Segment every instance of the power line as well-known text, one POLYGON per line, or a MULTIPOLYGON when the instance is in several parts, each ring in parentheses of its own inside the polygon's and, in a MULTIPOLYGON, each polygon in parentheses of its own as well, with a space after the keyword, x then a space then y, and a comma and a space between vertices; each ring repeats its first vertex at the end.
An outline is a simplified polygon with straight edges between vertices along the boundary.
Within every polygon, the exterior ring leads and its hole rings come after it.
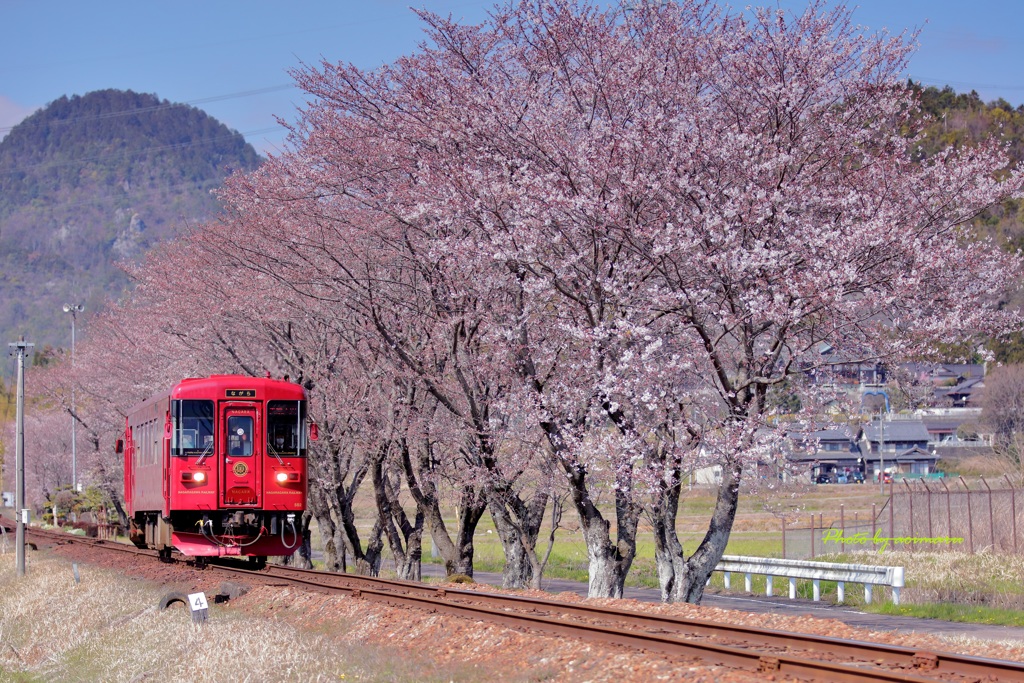
POLYGON ((66 119, 54 119, 36 122, 26 119, 20 123, 9 127, 0 127, 0 137, 20 126, 29 127, 47 125, 70 125, 83 122, 121 117, 185 106, 190 106, 275 92, 297 88, 294 83, 276 85, 255 89, 195 99, 184 102, 173 102, 165 101, 161 104, 144 107, 107 112, 91 115, 74 117, 66 119))
POLYGON ((1024 85, 1014 85, 983 83, 949 80, 944 80, 926 76, 910 76, 911 80, 933 86, 938 87, 948 86, 956 89, 967 88, 974 90, 978 89, 1024 91, 1024 85))

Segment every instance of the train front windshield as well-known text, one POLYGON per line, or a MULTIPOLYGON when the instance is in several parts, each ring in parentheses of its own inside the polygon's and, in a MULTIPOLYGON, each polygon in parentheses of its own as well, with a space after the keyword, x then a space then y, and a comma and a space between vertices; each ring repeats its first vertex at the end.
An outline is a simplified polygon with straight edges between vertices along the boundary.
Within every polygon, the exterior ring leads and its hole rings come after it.
POLYGON ((212 451, 214 440, 214 402, 209 400, 173 400, 171 404, 172 427, 173 433, 171 449, 172 455, 185 456, 198 456, 212 451))
POLYGON ((304 427, 306 408, 304 401, 269 401, 267 405, 267 443, 269 453, 279 456, 297 456, 301 457, 306 455, 306 436, 304 427))

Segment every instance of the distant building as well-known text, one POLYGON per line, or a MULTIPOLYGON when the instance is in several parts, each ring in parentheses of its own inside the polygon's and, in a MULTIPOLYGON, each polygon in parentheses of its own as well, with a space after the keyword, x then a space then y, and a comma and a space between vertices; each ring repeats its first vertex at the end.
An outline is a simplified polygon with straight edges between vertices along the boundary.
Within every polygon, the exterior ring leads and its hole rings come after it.
MULTIPOLYGON (((984 388, 985 364, 928 363, 912 362, 899 365, 897 374, 907 374, 915 384, 932 387, 931 394, 926 400, 931 407, 980 407, 984 388)), ((822 364, 806 371, 811 383, 841 389, 852 398, 864 398, 886 384, 890 378, 884 366, 878 363, 853 362, 845 358, 831 347, 824 345, 820 351, 822 364)))
POLYGON ((831 483, 846 483, 864 477, 864 463, 854 430, 846 425, 821 430, 789 432, 788 436, 793 446, 787 457, 798 477, 807 478, 810 482, 831 483))
POLYGON ((922 420, 874 420, 861 428, 860 443, 866 470, 874 480, 878 478, 879 472, 924 475, 935 471, 935 465, 940 457, 929 447, 930 437, 929 432, 922 420))
POLYGON ((848 483, 877 480, 881 471, 891 475, 925 475, 935 471, 935 466, 940 456, 932 446, 932 438, 923 420, 917 419, 875 420, 861 427, 838 426, 825 429, 808 431, 794 430, 788 434, 791 445, 787 458, 797 475, 818 483, 848 483))

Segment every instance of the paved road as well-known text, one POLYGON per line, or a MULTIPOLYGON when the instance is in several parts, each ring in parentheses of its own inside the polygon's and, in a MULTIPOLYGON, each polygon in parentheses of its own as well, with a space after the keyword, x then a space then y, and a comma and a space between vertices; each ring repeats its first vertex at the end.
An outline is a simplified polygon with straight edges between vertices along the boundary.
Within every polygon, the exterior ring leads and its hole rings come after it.
MULTIPOLYGON (((852 608, 804 599, 772 598, 739 594, 725 595, 706 594, 702 604, 706 606, 758 613, 775 613, 792 616, 810 616, 836 619, 852 626, 878 631, 892 631, 904 633, 924 633, 949 636, 964 635, 987 640, 1024 640, 1024 628, 950 622, 938 620, 882 615, 862 612, 852 608)), ((543 589, 553 593, 572 592, 586 597, 588 587, 583 583, 558 579, 550 579, 543 582, 543 589)), ((634 588, 626 587, 624 597, 643 601, 660 602, 660 592, 654 589, 634 588)), ((474 572, 474 580, 490 585, 501 585, 501 575, 496 573, 474 572)), ((422 566, 422 576, 427 577, 440 577, 444 576, 443 567, 425 562, 422 566)))

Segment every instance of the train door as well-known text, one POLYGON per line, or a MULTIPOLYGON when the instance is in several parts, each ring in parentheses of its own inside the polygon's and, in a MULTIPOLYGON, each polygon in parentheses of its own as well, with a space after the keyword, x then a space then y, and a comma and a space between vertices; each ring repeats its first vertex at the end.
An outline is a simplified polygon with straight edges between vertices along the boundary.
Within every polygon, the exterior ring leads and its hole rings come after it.
POLYGON ((222 404, 221 421, 223 438, 222 449, 223 454, 219 503, 221 507, 259 507, 261 503, 262 479, 262 462, 263 440, 259 436, 262 432, 261 417, 256 405, 251 403, 230 402, 222 404))

